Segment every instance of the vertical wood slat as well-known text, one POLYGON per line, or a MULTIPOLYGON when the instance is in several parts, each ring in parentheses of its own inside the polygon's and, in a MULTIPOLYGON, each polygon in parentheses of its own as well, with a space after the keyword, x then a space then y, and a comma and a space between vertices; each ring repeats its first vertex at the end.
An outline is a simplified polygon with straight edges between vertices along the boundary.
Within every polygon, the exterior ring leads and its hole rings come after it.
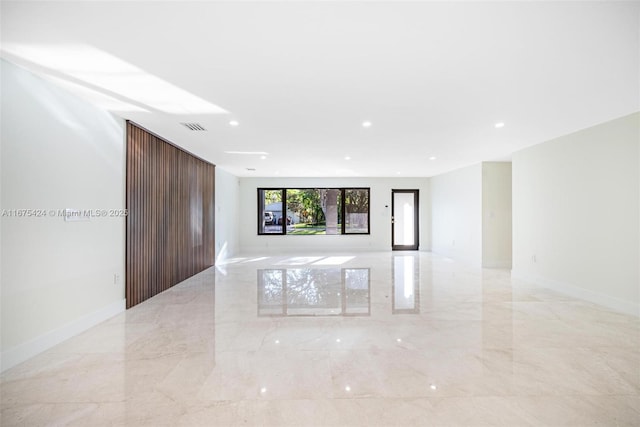
POLYGON ((129 308, 167 289, 214 264, 215 250, 214 245, 215 215, 214 210, 215 166, 195 157, 128 121, 127 128, 126 202, 128 211, 126 233, 126 301, 129 308))

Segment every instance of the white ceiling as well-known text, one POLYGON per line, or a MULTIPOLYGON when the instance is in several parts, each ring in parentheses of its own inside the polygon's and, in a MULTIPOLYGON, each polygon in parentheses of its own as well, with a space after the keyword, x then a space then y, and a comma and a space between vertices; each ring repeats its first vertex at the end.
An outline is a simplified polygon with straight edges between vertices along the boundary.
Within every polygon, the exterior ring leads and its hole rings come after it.
POLYGON ((478 162, 508 159, 513 151, 639 110, 640 2, 289 2, 43 2, 2 2, 2 57, 43 75, 93 91, 93 100, 100 94, 110 95, 109 108, 238 176, 431 176, 478 162), (208 130, 191 132, 179 123, 196 121, 208 130), (228 154, 224 151, 268 152, 265 160, 258 154, 228 154), (370 129, 360 126, 364 120, 372 121, 370 129), (496 122, 506 123, 500 130, 493 127, 496 122), (240 126, 230 127, 229 120, 237 120, 240 126))

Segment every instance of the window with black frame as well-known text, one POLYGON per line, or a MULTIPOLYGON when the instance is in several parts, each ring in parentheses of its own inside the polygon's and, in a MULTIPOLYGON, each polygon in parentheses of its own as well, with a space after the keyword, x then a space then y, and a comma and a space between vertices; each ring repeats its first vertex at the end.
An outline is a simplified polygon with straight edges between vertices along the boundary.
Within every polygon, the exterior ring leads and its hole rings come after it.
POLYGON ((258 189, 258 234, 284 234, 284 228, 280 219, 280 224, 278 219, 281 218, 284 205, 284 189, 258 189))
POLYGON ((345 234, 369 234, 369 189, 344 189, 344 206, 345 218, 344 222, 345 226, 345 234))
POLYGON ((258 188, 258 235, 329 235, 352 234, 370 234, 370 217, 369 208, 370 188, 258 188))

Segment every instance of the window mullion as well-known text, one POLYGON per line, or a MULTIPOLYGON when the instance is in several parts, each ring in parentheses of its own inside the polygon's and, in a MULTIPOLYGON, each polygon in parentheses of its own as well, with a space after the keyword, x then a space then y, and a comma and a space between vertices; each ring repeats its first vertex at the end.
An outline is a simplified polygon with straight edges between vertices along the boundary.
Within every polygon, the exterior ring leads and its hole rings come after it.
POLYGON ((287 188, 282 188, 282 234, 285 235, 287 234, 287 211, 288 213, 287 206, 287 188))

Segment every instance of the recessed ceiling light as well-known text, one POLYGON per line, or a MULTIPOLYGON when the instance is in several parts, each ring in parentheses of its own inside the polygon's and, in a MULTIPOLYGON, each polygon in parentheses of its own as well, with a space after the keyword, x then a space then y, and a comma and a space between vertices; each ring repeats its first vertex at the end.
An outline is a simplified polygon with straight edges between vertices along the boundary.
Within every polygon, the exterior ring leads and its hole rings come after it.
POLYGON ((428 160, 435 160, 438 158, 434 156, 432 156, 428 158, 430 159, 428 160))
POLYGON ((267 159, 267 156, 266 155, 262 155, 260 158, 263 160, 267 159))
POLYGON ((239 125, 239 122, 235 120, 231 120, 229 123, 229 125, 235 127, 239 125))
POLYGON ((398 171, 395 173, 399 175, 402 173, 399 171, 398 171))
POLYGON ((499 122, 495 124, 494 127, 497 128, 503 128, 505 125, 505 123, 501 122, 499 122))
POLYGON ((345 156, 345 158, 343 159, 347 160, 351 160, 351 157, 349 156, 345 156))
POLYGON ((350 390, 351 392, 351 388, 348 384, 346 387, 345 385, 345 391, 349 392, 350 390))
POLYGON ((362 126, 366 128, 371 127, 372 123, 369 121, 364 121, 363 123, 362 121, 362 126))
POLYGON ((431 384, 430 387, 432 390, 436 390, 437 388, 438 387, 434 384, 431 384))

